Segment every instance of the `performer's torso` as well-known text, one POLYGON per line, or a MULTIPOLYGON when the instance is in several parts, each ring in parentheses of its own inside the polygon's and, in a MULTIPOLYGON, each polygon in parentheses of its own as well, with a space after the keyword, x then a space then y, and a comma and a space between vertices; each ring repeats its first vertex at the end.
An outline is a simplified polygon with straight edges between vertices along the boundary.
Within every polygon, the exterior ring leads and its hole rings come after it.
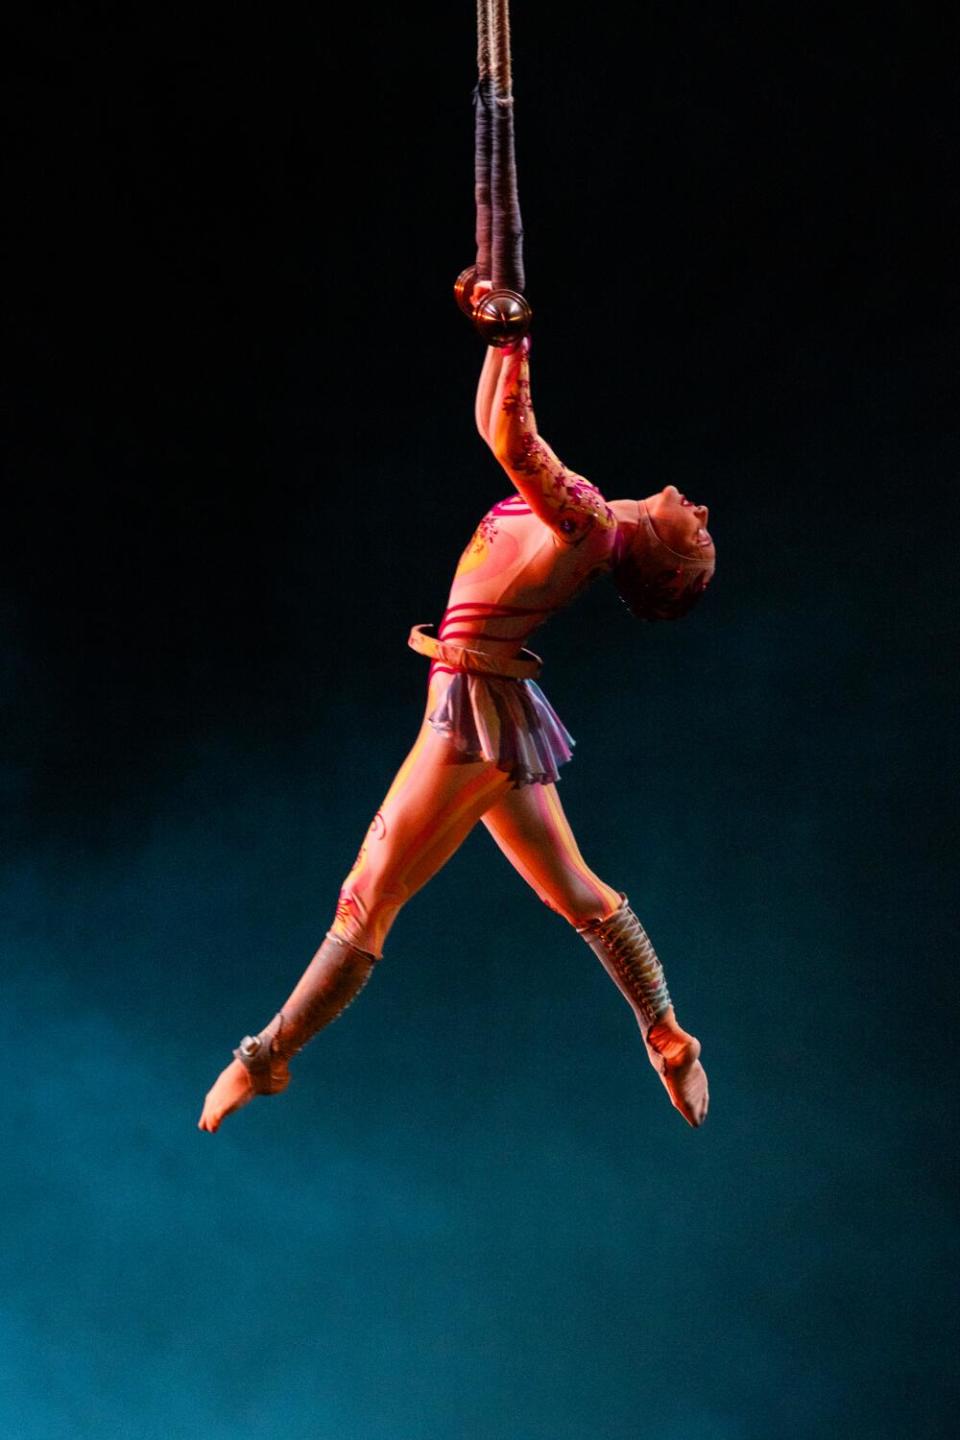
POLYGON ((575 545, 564 543, 544 522, 537 518, 519 496, 514 495, 496 505, 484 517, 462 555, 454 578, 440 632, 441 638, 503 656, 517 654, 528 635, 584 588, 593 578, 611 567, 615 531, 596 526, 575 545))

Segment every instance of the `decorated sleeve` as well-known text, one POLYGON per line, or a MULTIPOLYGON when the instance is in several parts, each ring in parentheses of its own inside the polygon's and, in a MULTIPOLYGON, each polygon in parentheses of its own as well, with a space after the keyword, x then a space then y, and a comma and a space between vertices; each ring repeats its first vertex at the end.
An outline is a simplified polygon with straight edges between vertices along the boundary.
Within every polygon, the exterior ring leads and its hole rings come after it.
POLYGON ((538 433, 531 400, 528 356, 521 351, 508 358, 504 366, 497 403, 492 440, 494 452, 520 494, 539 518, 566 544, 578 544, 590 533, 598 529, 615 532, 617 521, 598 488, 582 476, 568 469, 538 433))

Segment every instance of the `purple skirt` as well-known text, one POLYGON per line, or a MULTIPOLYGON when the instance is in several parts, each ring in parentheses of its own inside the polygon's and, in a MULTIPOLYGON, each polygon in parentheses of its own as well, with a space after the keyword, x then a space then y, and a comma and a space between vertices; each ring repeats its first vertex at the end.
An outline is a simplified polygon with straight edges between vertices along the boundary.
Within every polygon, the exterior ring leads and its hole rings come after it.
POLYGON ((516 786, 557 782, 559 766, 571 759, 575 742, 535 681, 460 672, 454 674, 442 699, 427 718, 436 732, 450 737, 464 762, 487 759, 509 774, 516 786))

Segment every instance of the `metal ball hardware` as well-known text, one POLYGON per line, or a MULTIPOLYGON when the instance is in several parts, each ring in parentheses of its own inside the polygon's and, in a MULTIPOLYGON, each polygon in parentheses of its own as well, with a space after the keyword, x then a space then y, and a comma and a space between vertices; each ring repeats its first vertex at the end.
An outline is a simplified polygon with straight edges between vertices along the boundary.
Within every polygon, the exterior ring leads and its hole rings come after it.
POLYGON ((499 348, 518 343, 529 330, 532 319, 532 310, 525 298, 517 292, 504 288, 493 290, 486 294, 475 307, 472 302, 473 290, 477 280, 476 266, 469 266, 461 272, 454 285, 454 295, 459 308, 470 318, 485 343, 499 348))
POLYGON ((474 324, 485 343, 500 348, 518 343, 529 331, 532 319, 532 310, 525 298, 517 292, 506 289, 496 289, 486 295, 475 309, 473 315, 474 324))
POLYGON ((476 265, 471 265, 463 270, 458 276, 454 286, 454 294, 456 302, 465 315, 472 320, 473 316, 472 294, 477 277, 476 265))

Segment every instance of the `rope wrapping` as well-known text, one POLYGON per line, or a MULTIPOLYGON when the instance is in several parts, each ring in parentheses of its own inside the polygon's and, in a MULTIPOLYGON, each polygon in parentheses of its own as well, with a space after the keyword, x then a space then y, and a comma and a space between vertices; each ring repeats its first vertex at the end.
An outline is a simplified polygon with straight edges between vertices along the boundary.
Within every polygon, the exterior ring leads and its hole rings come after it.
POLYGON ((478 0, 478 82, 474 95, 475 119, 475 192, 476 200, 477 278, 490 280, 495 289, 505 288, 523 293, 525 282, 523 259, 523 233, 517 182, 508 0, 478 0))
POLYGON ((490 279, 492 263, 492 236, 491 157, 493 132, 492 115, 495 103, 492 82, 489 77, 480 79, 474 92, 475 124, 475 193, 476 215, 477 279, 490 279))

